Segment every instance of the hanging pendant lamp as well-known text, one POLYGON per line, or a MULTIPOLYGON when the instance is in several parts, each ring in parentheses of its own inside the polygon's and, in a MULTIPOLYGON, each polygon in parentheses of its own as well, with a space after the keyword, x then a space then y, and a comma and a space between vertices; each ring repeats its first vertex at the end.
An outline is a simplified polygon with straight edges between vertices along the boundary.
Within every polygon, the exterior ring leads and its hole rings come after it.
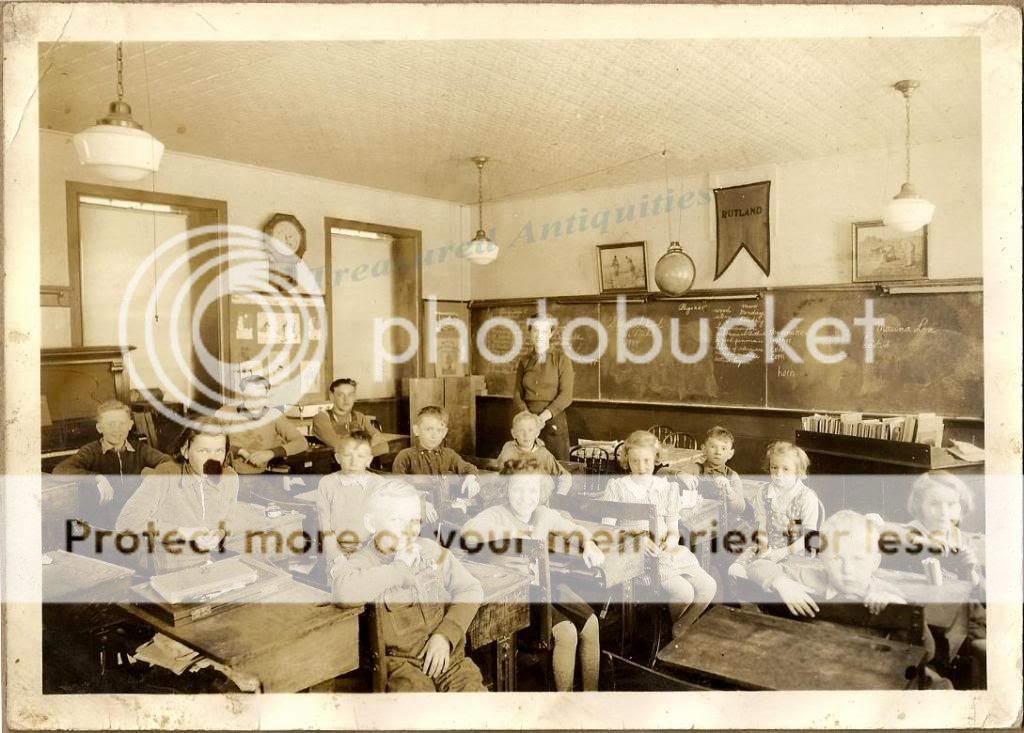
MULTIPOLYGON (((672 221, 668 205, 665 212, 670 243, 667 252, 659 258, 655 266, 655 282, 660 291, 665 294, 674 297, 683 295, 693 286, 695 279, 695 265, 691 258, 685 254, 679 242, 674 240, 672 233, 672 221)), ((668 146, 661 151, 665 167, 666 201, 671 199, 671 190, 669 186, 668 146)), ((677 228, 681 230, 681 219, 677 228)))
POLYGON ((680 296, 689 291, 695 281, 695 266, 691 258, 685 254, 679 242, 671 241, 668 250, 657 262, 655 268, 655 282, 661 292, 671 296, 680 296))
POLYGON ((123 46, 118 42, 116 55, 117 101, 111 102, 107 116, 97 121, 97 124, 75 135, 73 139, 81 164, 109 179, 126 182, 139 180, 158 170, 165 146, 144 130, 132 117, 131 107, 124 101, 123 66, 123 46))
POLYGON ((913 232, 930 223, 936 206, 927 200, 918 196, 911 182, 910 171, 910 99, 914 90, 920 86, 917 80, 902 80, 893 85, 896 90, 902 93, 905 99, 906 119, 906 131, 905 140, 906 158, 905 181, 902 185, 900 191, 883 209, 883 221, 885 225, 904 232, 913 232))
POLYGON ((488 158, 484 156, 474 156, 472 160, 478 168, 478 229, 471 243, 470 251, 466 256, 468 260, 474 264, 481 265, 488 265, 497 258, 499 250, 498 246, 488 238, 483 226, 482 211, 483 194, 482 189, 482 170, 488 158))

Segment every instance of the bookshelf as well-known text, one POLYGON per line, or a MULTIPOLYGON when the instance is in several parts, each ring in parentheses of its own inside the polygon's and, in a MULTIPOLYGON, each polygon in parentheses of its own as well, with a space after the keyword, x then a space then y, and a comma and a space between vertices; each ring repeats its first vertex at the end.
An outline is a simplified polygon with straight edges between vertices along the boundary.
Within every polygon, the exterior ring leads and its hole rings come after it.
POLYGON ((984 517, 983 461, 962 461, 940 447, 922 443, 906 442, 802 430, 796 430, 795 443, 807 452, 811 463, 807 484, 817 492, 825 505, 827 515, 844 508, 864 513, 875 512, 892 521, 907 521, 906 500, 912 483, 919 473, 939 469, 955 472, 973 486, 978 507, 965 529, 974 530, 973 525, 984 517))

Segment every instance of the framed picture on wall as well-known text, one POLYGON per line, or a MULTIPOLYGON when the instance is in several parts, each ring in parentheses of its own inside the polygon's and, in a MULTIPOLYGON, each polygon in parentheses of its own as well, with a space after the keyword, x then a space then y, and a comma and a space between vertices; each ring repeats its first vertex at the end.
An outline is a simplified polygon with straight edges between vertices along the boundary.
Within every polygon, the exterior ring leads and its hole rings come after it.
POLYGON ((604 245, 598 245, 598 267, 602 294, 611 293, 646 292, 648 288, 645 247, 645 241, 604 245))
POLYGON ((853 227, 853 282, 903 281, 927 279, 927 225, 915 232, 906 233, 886 226, 881 220, 854 222, 853 227))

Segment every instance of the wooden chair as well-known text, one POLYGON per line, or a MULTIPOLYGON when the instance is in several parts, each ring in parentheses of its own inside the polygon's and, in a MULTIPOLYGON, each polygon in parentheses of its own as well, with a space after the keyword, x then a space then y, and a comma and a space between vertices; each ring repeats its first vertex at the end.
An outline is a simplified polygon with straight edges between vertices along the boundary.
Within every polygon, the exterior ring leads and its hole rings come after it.
POLYGON ((691 434, 683 432, 676 432, 671 434, 665 442, 669 445, 679 448, 692 449, 696 449, 699 447, 696 438, 691 434))
POLYGON ((654 435, 663 445, 675 445, 675 443, 671 442, 672 436, 677 434, 673 428, 662 425, 654 425, 647 430, 654 435))
POLYGON ((605 448, 598 446, 577 446, 571 449, 569 456, 571 461, 584 464, 583 485, 578 493, 583 496, 596 496, 602 493, 604 488, 602 477, 609 474, 613 459, 605 448))

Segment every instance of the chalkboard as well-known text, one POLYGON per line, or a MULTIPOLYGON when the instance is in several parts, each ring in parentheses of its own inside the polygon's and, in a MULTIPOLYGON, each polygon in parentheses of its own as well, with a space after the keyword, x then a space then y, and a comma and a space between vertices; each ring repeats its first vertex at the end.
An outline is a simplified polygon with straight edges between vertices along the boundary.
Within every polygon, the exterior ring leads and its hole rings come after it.
POLYGON ((802 409, 843 409, 867 412, 934 412, 941 415, 981 417, 984 403, 982 322, 982 293, 950 293, 876 296, 865 291, 787 291, 775 295, 775 323, 779 329, 792 318, 803 319, 785 340, 803 363, 796 363, 779 348, 776 361, 767 368, 767 404, 802 409), (832 365, 808 357, 806 327, 820 317, 836 317, 851 326, 849 346, 823 346, 825 354, 845 350, 848 357, 832 365), (874 347, 869 358, 864 348, 864 328, 854 326, 854 318, 864 318, 866 302, 870 299, 876 318, 884 319, 884 324, 874 329, 874 347))
MULTIPOLYGON (((488 393, 510 396, 514 388, 515 371, 519 358, 531 349, 526 319, 538 310, 535 304, 524 306, 499 306, 473 310, 471 320, 473 343, 473 373, 485 376, 488 393), (486 319, 495 324, 484 336, 483 343, 490 352, 504 358, 499 362, 483 358, 477 346, 477 336, 486 319), (513 353, 515 331, 521 336, 520 348, 513 353), (510 328, 494 319, 510 320, 515 326, 510 328)), ((573 318, 599 319, 598 303, 569 305, 549 304, 548 313, 559 321, 552 337, 551 349, 560 352, 564 328, 573 318)), ((600 399, 597 360, 589 362, 574 359, 574 397, 581 399, 600 399)), ((594 353, 598 344, 597 332, 592 328, 582 327, 573 329, 571 344, 577 355, 586 356, 594 353)))
MULTIPOLYGON (((823 288, 759 291, 759 298, 735 299, 656 300, 627 304, 626 317, 651 319, 661 335, 662 347, 648 363, 625 363, 617 347, 619 329, 615 303, 579 303, 549 304, 549 312, 560 320, 560 328, 576 317, 597 318, 608 336, 607 350, 597 363, 575 363, 576 399, 734 406, 760 408, 897 413, 934 412, 943 416, 982 417, 984 404, 982 293, 880 295, 872 288, 823 288), (850 341, 847 345, 822 345, 819 350, 827 355, 844 349, 847 357, 832 364, 808 357, 807 332, 820 317, 838 319, 849 329, 850 341), (869 359, 864 348, 864 330, 854 319, 864 319, 866 302, 871 301, 875 317, 885 322, 874 329, 874 346, 869 359), (670 350, 673 332, 678 352, 685 355, 697 352, 702 319, 708 324, 708 355, 694 363, 682 363, 670 350), (745 364, 732 363, 716 343, 716 336, 729 319, 739 319, 725 337, 723 345, 737 355, 749 355, 745 364), (801 320, 778 340, 788 345, 792 355, 776 344, 766 356, 766 316, 769 328, 781 333, 794 317, 801 320)), ((474 373, 486 375, 489 394, 511 395, 517 358, 505 364, 488 364, 474 347, 474 373)), ((486 319, 501 315, 519 324, 525 338, 519 354, 529 349, 524 323, 537 305, 473 307, 472 324, 474 338, 486 319)), ((632 323, 623 340, 633 354, 644 354, 655 338, 641 325, 632 323)), ((592 328, 575 329, 572 344, 577 353, 591 354, 598 345, 598 335, 592 328)), ((507 352, 512 338, 506 329, 493 329, 484 341, 496 353, 507 352)), ((834 324, 820 329, 819 336, 836 335, 834 324)), ((554 345, 561 340, 561 330, 556 330, 554 345)))
MULTIPOLYGON (((765 405, 765 397, 763 320, 765 316, 759 300, 752 299, 733 301, 661 301, 627 307, 626 315, 629 319, 644 316, 656 325, 661 335, 661 347, 649 363, 629 363, 618 354, 619 322, 615 304, 601 304, 602 321, 609 332, 609 349, 600 363, 600 397, 610 400, 672 402, 731 405, 765 405), (715 346, 716 335, 727 321, 735 318, 749 319, 754 328, 747 328, 741 323, 727 331, 724 340, 727 349, 738 356, 750 354, 754 357, 745 363, 732 361, 715 346), (707 355, 691 363, 685 363, 674 354, 699 356, 702 327, 706 332, 707 355), (673 348, 673 332, 676 336, 673 348)), ((643 355, 651 349, 655 338, 649 328, 623 320, 629 327, 624 340, 629 353, 643 355)))

